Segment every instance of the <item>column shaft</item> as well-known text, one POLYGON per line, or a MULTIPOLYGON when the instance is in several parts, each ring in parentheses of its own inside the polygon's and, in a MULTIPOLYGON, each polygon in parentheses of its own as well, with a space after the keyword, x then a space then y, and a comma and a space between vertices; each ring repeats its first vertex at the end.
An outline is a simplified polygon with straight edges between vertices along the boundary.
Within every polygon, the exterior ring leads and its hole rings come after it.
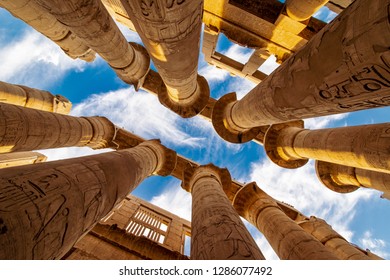
POLYGON ((149 141, 130 149, 77 158, 44 163, 37 165, 9 168, 0 170, 0 238, 0 259, 59 259, 69 250, 78 239, 86 233, 145 178, 173 163, 165 161, 166 155, 173 152, 164 148, 155 141, 149 141))
POLYGON ((12 14, 26 23, 42 34, 50 39, 55 43, 69 56, 73 58, 79 58, 89 62, 94 60, 95 54, 82 40, 73 34, 66 26, 61 23, 53 16, 38 5, 32 0, 0 0, 0 6, 8 10, 12 14))
POLYGON ((0 168, 6 168, 16 166, 32 164, 46 161, 47 157, 40 153, 36 152, 15 152, 17 153, 0 154, 0 168))
POLYGON ((5 153, 15 151, 29 151, 39 149, 44 149, 75 146, 87 146, 96 149, 109 147, 115 135, 115 126, 107 119, 103 117, 75 117, 21 107, 4 103, 0 103, 0 153, 5 153))
POLYGON ((307 45, 290 58, 239 101, 235 101, 231 111, 225 118, 229 119, 243 130, 269 124, 314 117, 373 108, 390 105, 390 50, 390 26, 388 22, 389 11, 386 7, 390 4, 390 0, 371 1, 367 0, 356 0, 334 20, 311 39, 307 45))
POLYGON ((128 43, 100 0, 35 0, 39 5, 47 10, 53 15, 62 23, 69 27, 70 30, 79 37, 90 47, 98 53, 103 59, 107 61, 117 74, 124 82, 134 84, 139 88, 141 81, 145 76, 149 68, 149 58, 142 46, 132 43, 128 43))
POLYGON ((376 172, 371 170, 367 170, 348 166, 336 164, 320 161, 316 161, 316 172, 318 177, 323 184, 330 189, 334 191, 342 193, 346 193, 354 191, 360 187, 370 188, 375 189, 381 191, 390 193, 390 174, 388 173, 376 172))
POLYGON ((192 213, 191 246, 191 259, 197 260, 201 259, 205 260, 264 259, 264 257, 226 196, 223 190, 222 185, 231 183, 230 176, 227 170, 223 171, 211 165, 199 167, 184 175, 185 177, 183 184, 187 190, 191 191, 192 197, 192 213))
POLYGON ((390 173, 390 123, 384 123, 382 124, 377 124, 314 130, 307 130, 296 127, 289 127, 282 125, 272 125, 267 132, 265 139, 265 148, 270 159, 282 167, 295 168, 300 166, 294 166, 294 162, 302 160, 313 159, 344 165, 386 173, 390 173))
POLYGON ((313 260, 334 259, 338 259, 334 254, 316 239, 307 233, 285 214, 277 205, 274 199, 269 196, 258 187, 255 183, 251 183, 242 188, 237 194, 232 204, 239 214, 260 230, 264 235, 280 259, 313 260))
POLYGON ((63 114, 67 114, 70 112, 72 105, 70 101, 66 98, 60 95, 54 95, 47 91, 30 88, 25 86, 15 85, 3 82, 0 81, 0 102, 2 102, 40 110, 59 113, 63 114))
POLYGON ((200 48, 200 35, 202 22, 203 0, 193 0, 191 1, 121 1, 151 57, 166 87, 163 87, 158 94, 160 102, 180 115, 184 117, 191 117, 199 113, 206 105, 208 101, 209 93, 207 81, 203 78, 197 76, 198 56, 200 48))
POLYGON ((306 232, 312 235, 328 248, 339 258, 343 260, 368 260, 372 259, 363 252, 356 247, 352 245, 341 236, 337 232, 332 229, 332 227, 323 220, 315 217, 310 217, 310 219, 304 221, 299 223, 299 226, 303 228, 306 232))
POLYGON ((329 1, 327 0, 286 0, 286 11, 289 17, 293 18, 295 20, 299 21, 303 21, 308 19, 318 10, 329 1))

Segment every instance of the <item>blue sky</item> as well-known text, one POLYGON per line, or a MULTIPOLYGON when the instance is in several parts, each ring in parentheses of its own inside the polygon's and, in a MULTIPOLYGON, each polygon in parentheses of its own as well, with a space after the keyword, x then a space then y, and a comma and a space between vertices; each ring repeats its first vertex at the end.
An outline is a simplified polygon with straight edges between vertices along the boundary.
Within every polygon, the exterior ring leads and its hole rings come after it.
MULTIPOLYGON (((390 201, 379 198, 380 192, 364 189, 345 195, 335 193, 323 187, 316 177, 313 162, 299 169, 291 170, 280 168, 266 158, 263 147, 252 142, 240 145, 227 143, 219 138, 209 122, 199 117, 188 119, 182 119, 158 103, 157 98, 143 91, 136 92, 120 80, 101 58, 97 58, 93 63, 88 64, 82 61, 70 59, 53 43, 0 8, 0 80, 42 89, 65 96, 73 102, 72 116, 106 116, 116 124, 147 139, 160 138, 163 144, 184 156, 203 164, 211 162, 221 167, 227 167, 235 179, 242 182, 256 181, 260 187, 275 198, 287 202, 308 216, 313 215, 325 219, 336 230, 350 241, 363 248, 367 248, 385 258, 390 260, 390 228, 388 221, 390 210, 390 201)), ((180 188, 180 181, 172 177, 149 177, 132 193, 176 214, 190 220, 191 196, 180 188)), ((383 108, 366 111, 305 120, 307 128, 337 127, 385 122, 389 120, 390 108, 383 108)), ((217 98, 229 92, 236 91, 240 98, 254 87, 253 83, 231 76, 226 72, 207 65, 200 55, 199 73, 205 76, 209 83, 213 97, 217 98)), ((252 51, 232 44, 222 35, 217 50, 245 63, 252 51)), ((66 158, 102 152, 84 148, 62 148, 62 149, 40 151, 51 160, 66 158)), ((248 226, 251 232, 267 259, 277 258, 261 234, 254 227, 248 226)), ((140 42, 139 36, 120 25, 121 30, 129 41, 140 42)), ((318 17, 331 19, 333 15, 325 10, 318 13, 318 17)))

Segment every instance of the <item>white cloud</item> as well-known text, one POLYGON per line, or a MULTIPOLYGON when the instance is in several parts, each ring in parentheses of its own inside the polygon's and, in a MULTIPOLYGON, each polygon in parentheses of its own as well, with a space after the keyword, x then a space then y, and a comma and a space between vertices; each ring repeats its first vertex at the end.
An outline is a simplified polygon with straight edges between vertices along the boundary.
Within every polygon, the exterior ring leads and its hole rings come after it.
POLYGON ((310 129, 319 129, 329 127, 329 125, 336 121, 339 121, 348 117, 349 113, 344 113, 340 114, 332 115, 329 116, 319 117, 307 119, 304 120, 305 124, 305 128, 310 129))
POLYGON ((227 51, 222 52, 222 53, 230 58, 235 60, 243 64, 244 64, 247 62, 254 50, 249 49, 244 47, 242 47, 237 44, 233 44, 227 51))
POLYGON ((205 138, 192 136, 181 128, 184 121, 177 115, 161 105, 156 97, 143 91, 136 92, 132 87, 106 93, 92 95, 81 103, 74 105, 71 114, 77 116, 104 116, 108 118, 115 124, 120 127, 128 130, 146 139, 161 139, 162 143, 178 146, 197 147, 201 145, 205 138))
POLYGON ((33 87, 44 88, 62 79, 65 73, 70 70, 81 71, 86 67, 87 63, 79 59, 74 60, 69 57, 54 43, 34 30, 25 30, 20 37, 7 42, 2 42, 0 49, 0 80, 13 83, 17 83, 33 87))
POLYGON ((150 201, 153 204, 162 208, 183 218, 191 222, 191 215, 192 199, 191 194, 182 189, 180 185, 174 185, 161 194, 153 197, 150 201))
POLYGON ((368 230, 364 232, 363 237, 359 238, 359 242, 363 248, 364 249, 368 249, 375 254, 376 254, 381 257, 387 259, 390 257, 390 253, 388 253, 388 248, 386 241, 382 240, 383 239, 374 238, 371 231, 368 230))
POLYGON ((102 153, 112 151, 111 149, 104 149, 94 150, 88 147, 66 147, 64 148, 58 148, 52 149, 38 150, 36 151, 43 154, 47 157, 47 161, 52 161, 77 157, 86 156, 102 153))

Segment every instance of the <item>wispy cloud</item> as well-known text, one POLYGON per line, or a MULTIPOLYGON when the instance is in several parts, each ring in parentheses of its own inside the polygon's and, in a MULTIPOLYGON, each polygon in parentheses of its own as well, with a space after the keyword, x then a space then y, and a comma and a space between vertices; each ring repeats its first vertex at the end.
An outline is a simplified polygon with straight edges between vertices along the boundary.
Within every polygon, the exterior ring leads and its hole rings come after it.
POLYGON ((158 206, 187 220, 191 221, 191 211, 192 199, 191 194, 182 189, 180 185, 174 185, 169 188, 164 192, 154 197, 149 201, 153 204, 158 206))
POLYGON ((386 241, 382 239, 376 238, 374 238, 372 232, 368 230, 364 232, 363 237, 359 238, 359 242, 363 247, 363 249, 367 249, 383 258, 388 259, 390 256, 390 252, 389 254, 390 249, 386 241))
POLYGON ((21 36, 6 42, 1 42, 0 49, 0 80, 15 83, 20 83, 24 85, 41 88, 45 88, 63 78, 64 74, 69 70, 82 71, 88 64, 81 60, 74 60, 65 55, 59 47, 48 39, 37 32, 32 30, 26 29, 21 36))
POLYGON ((159 138, 163 143, 177 146, 196 147, 200 146, 205 139, 201 137, 193 137, 183 129, 182 119, 177 115, 161 105, 156 97, 143 91, 135 92, 134 88, 126 88, 111 92, 92 95, 81 103, 74 105, 71 114, 77 116, 105 116, 118 126, 126 129, 146 139, 154 139, 159 138))

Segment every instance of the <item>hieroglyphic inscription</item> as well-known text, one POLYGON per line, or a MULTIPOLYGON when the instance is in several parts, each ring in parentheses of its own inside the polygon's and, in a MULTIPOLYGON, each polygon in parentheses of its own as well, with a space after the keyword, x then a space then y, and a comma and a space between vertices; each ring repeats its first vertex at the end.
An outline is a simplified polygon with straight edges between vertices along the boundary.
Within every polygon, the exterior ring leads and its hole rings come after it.
POLYGON ((28 173, 20 176, 0 180, 1 187, 0 192, 0 211, 4 216, 8 213, 15 216, 17 211, 28 221, 26 230, 31 232, 33 245, 32 254, 33 260, 37 255, 40 258, 50 259, 56 257, 51 254, 47 255, 45 248, 56 248, 50 252, 56 252, 62 245, 68 226, 68 218, 69 210, 66 206, 67 198, 63 193, 70 189, 70 183, 65 176, 54 170, 44 170, 36 172, 32 175, 28 173), (48 229, 51 224, 53 226, 48 229))
POLYGON ((135 4, 130 1, 129 3, 139 21, 139 27, 144 35, 150 40, 157 42, 173 43, 181 40, 197 29, 201 22, 202 5, 197 4, 199 1, 194 2, 182 0, 140 0, 135 4))
MULTIPOLYGON (((245 228, 241 228, 240 223, 234 222, 231 217, 224 215, 218 215, 204 219, 203 226, 196 230, 200 233, 197 236, 200 240, 196 242, 197 246, 194 253, 199 256, 199 259, 208 259, 212 256, 216 256, 221 259, 248 259, 252 257, 252 250, 245 241, 248 237, 242 235, 246 230, 245 228)), ((216 209, 218 213, 220 209, 216 209)))
POLYGON ((335 99, 340 99, 349 98, 358 95, 374 92, 381 90, 390 88, 390 68, 386 68, 380 65, 373 65, 364 67, 360 71, 353 75, 348 79, 327 87, 327 89, 320 90, 319 94, 321 98, 331 101, 335 99))
POLYGON ((364 66, 353 75, 346 79, 338 82, 332 85, 326 85, 326 88, 320 88, 319 93, 320 99, 326 102, 330 102, 337 103, 341 111, 353 111, 371 108, 381 107, 390 105, 390 95, 386 93, 390 90, 390 61, 388 55, 385 54, 381 56, 381 64, 373 64, 364 66))

